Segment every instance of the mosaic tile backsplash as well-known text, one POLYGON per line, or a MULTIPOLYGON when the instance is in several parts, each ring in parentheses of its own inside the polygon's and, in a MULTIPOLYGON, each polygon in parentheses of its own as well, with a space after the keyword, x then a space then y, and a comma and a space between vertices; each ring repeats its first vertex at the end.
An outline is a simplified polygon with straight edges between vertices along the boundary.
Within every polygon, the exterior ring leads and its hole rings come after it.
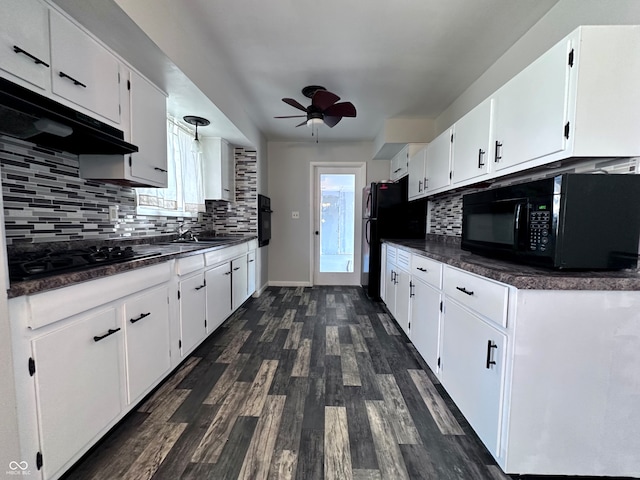
POLYGON ((78 157, 70 154, 45 150, 28 143, 6 137, 0 137, 0 164, 7 245, 75 240, 101 240, 123 238, 136 238, 174 232, 180 223, 187 222, 196 233, 206 230, 215 230, 219 234, 257 234, 257 196, 255 190, 257 177, 256 154, 253 150, 236 149, 238 164, 236 171, 237 202, 229 208, 224 202, 224 215, 215 204, 220 202, 207 201, 207 211, 196 220, 182 217, 148 216, 135 215, 135 192, 132 188, 83 179, 79 177, 78 157), (108 208, 112 205, 119 205, 119 217, 117 222, 109 222, 108 208))
MULTIPOLYGON (((545 168, 534 172, 528 171, 499 180, 492 184, 491 188, 524 182, 553 176, 563 173, 585 173, 597 171, 604 171, 618 174, 637 173, 639 157, 634 158, 593 159, 574 161, 567 167, 558 166, 554 168, 545 168)), ((429 199, 427 220, 428 224, 428 234, 434 234, 460 237, 462 232, 462 198, 464 194, 470 193, 478 190, 478 188, 467 188, 451 193, 445 193, 429 199)))

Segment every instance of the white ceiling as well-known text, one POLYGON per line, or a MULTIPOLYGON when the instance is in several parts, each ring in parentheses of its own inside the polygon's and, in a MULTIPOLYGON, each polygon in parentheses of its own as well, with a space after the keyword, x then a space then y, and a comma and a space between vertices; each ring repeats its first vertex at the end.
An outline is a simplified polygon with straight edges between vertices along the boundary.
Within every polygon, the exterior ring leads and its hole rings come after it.
MULTIPOLYGON (((304 119, 273 119, 274 116, 303 113, 282 102, 282 97, 291 97, 306 106, 311 102, 300 91, 306 85, 321 85, 357 107, 357 117, 344 119, 332 129, 321 127, 320 138, 326 140, 372 140, 382 127, 384 119, 396 117, 417 117, 436 118, 559 0, 347 0, 226 0, 176 0, 164 3, 165 8, 179 9, 181 20, 208 42, 193 53, 202 61, 219 64, 221 57, 228 74, 235 80, 244 98, 239 98, 252 121, 268 140, 309 140, 311 131, 306 127, 294 127, 304 119)), ((154 57, 145 54, 155 44, 134 30, 135 25, 121 10, 105 7, 114 3, 101 0, 54 0, 153 80, 152 69, 143 65, 154 57)), ((195 88, 192 100, 181 81, 168 81, 163 86, 173 98, 184 102, 185 114, 199 114, 196 109, 203 104, 201 91, 195 88)), ((228 122, 211 122, 225 127, 218 133, 210 126, 206 134, 241 138, 242 134, 228 122)), ((176 78, 176 72, 165 72, 163 78, 176 78)), ((214 106, 212 115, 219 117, 222 113, 214 106)))

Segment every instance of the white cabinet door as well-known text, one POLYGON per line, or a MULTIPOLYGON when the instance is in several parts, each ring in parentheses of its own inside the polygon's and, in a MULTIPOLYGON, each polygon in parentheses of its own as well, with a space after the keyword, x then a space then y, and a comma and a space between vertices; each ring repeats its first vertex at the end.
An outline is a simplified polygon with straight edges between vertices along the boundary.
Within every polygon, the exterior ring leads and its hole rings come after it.
POLYGON ((232 300, 233 310, 235 310, 241 306, 248 297, 248 271, 247 256, 245 255, 235 259, 231 262, 232 272, 232 300))
POLYGON ((201 141, 203 149, 203 166, 205 198, 212 200, 218 200, 235 201, 235 158, 233 152, 233 147, 229 145, 227 141, 218 137, 203 137, 201 141))
POLYGON ((247 267, 248 271, 247 276, 248 276, 247 295, 250 296, 256 291, 256 251, 249 251, 247 258, 247 267))
POLYGON ((132 403, 136 400, 170 368, 169 308, 168 299, 168 286, 163 286, 127 300, 124 304, 128 403, 132 403))
POLYGON ((447 299, 442 324, 441 379, 444 387, 483 442, 495 457, 499 453, 499 420, 501 415, 503 402, 502 391, 503 386, 506 339, 505 335, 489 325, 456 303, 447 299))
POLYGON ((411 276, 405 271, 396 268, 397 273, 396 278, 396 295, 395 304, 394 317, 404 332, 409 336, 409 311, 411 287, 411 276))
POLYGON ((191 351, 192 348, 206 336, 206 295, 204 273, 199 273, 179 282, 180 300, 181 342, 181 353, 183 356, 191 351))
POLYGON ((380 281, 380 297, 383 303, 387 304, 386 297, 387 267, 387 244, 384 242, 381 246, 381 261, 380 266, 381 264, 380 281))
POLYGON ((501 88, 495 96, 495 134, 494 169, 499 170, 531 160, 564 150, 566 143, 564 132, 568 114, 568 104, 567 100, 570 69, 568 60, 571 41, 567 40, 557 44, 539 58, 501 88))
POLYGON ((390 172, 390 176, 391 180, 396 180, 401 178, 407 175, 408 171, 409 157, 409 145, 408 145, 404 147, 403 146, 402 150, 391 159, 390 172))
POLYGON ((384 279, 385 289, 385 293, 384 302, 391 314, 395 316, 396 304, 396 281, 397 269, 394 262, 391 258, 387 258, 386 269, 386 275, 384 279))
POLYGON ((139 152, 131 154, 131 176, 147 186, 167 187, 167 115, 166 98, 163 93, 135 72, 131 72, 130 82, 131 118, 131 143, 139 147, 139 152))
POLYGON ((112 54, 68 20, 58 13, 52 10, 50 14, 52 82, 52 92, 117 124, 120 124, 120 107, 119 62, 112 54))
POLYGON ((451 170, 450 166, 452 138, 451 128, 447 130, 434 139, 427 147, 426 158, 426 176, 427 180, 426 190, 429 192, 445 187, 450 184, 450 178, 451 170))
POLYGON ((425 173, 426 157, 426 147, 424 147, 409 158, 408 173, 408 199, 411 200, 423 197, 426 193, 424 186, 426 179, 425 173))
POLYGON ((453 173, 452 181, 454 184, 478 177, 487 173, 492 159, 491 125, 492 117, 493 100, 489 98, 483 102, 454 124, 454 138, 452 155, 453 173))
POLYGON ((437 372, 438 368, 438 364, 440 329, 440 312, 441 292, 414 277, 412 280, 413 286, 413 293, 411 309, 411 340, 418 351, 433 372, 437 372))
POLYGON ((73 456, 105 428, 121 412, 121 376, 124 370, 121 361, 123 337, 114 307, 84 316, 60 329, 32 340, 32 346, 35 363, 35 381, 44 475, 45 479, 51 477, 73 456))
POLYGON ((27 82, 30 86, 34 86, 48 91, 50 83, 50 65, 48 8, 37 0, 2 0, 0 7, 0 67, 3 75, 13 80, 12 75, 27 82))
POLYGON ((231 265, 229 261, 206 271, 205 273, 206 285, 207 332, 212 332, 231 314, 232 310, 231 277, 231 265))

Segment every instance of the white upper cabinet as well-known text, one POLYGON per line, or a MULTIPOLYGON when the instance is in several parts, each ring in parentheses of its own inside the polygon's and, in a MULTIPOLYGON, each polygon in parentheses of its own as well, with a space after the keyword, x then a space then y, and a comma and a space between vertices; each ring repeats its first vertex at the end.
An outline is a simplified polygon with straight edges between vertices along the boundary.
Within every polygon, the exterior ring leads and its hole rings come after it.
POLYGON ((491 137, 493 99, 489 98, 483 102, 454 124, 454 136, 452 156, 453 171, 452 176, 452 181, 454 185, 470 179, 479 177, 487 173, 491 164, 493 151, 491 137))
POLYGON ((409 145, 406 145, 402 150, 391 159, 390 164, 390 180, 397 180, 407 175, 408 173, 408 167, 410 155, 409 149, 409 145))
POLYGON ((448 129, 434 139, 427 147, 426 152, 426 183, 425 187, 428 193, 437 190, 449 185, 451 180, 451 160, 452 130, 448 129))
POLYGON ((426 196, 425 184, 426 180, 425 170, 426 166, 426 151, 427 147, 424 146, 409 158, 408 172, 409 176, 408 181, 408 199, 412 200, 426 196))
POLYGON ((20 83, 27 82, 26 86, 33 88, 34 86, 42 90, 49 90, 50 82, 49 23, 48 8, 37 0, 3 0, 0 4, 0 67, 2 76, 20 83))
POLYGON ((150 186, 167 187, 167 111, 165 94, 135 72, 131 72, 130 79, 130 104, 131 142, 139 148, 139 152, 131 154, 131 179, 150 186))
POLYGON ((232 202, 235 201, 235 161, 233 147, 225 140, 218 137, 203 137, 201 141, 203 149, 203 159, 204 181, 205 198, 211 200, 223 200, 232 202))
POLYGON ((571 50, 571 41, 567 39, 556 45, 501 88, 495 96, 495 145, 494 156, 495 170, 501 170, 523 162, 552 154, 564 150, 566 146, 565 126, 567 122, 567 108, 568 86, 570 71, 569 58, 571 50))
POLYGON ((59 13, 51 9, 50 18, 52 82, 52 92, 57 95, 89 110, 117 124, 120 124, 120 106, 119 63, 116 57, 78 27, 59 13))
POLYGON ((139 147, 139 152, 127 155, 79 155, 80 177, 108 182, 121 183, 137 187, 166 187, 168 183, 167 122, 166 95, 135 71, 123 72, 123 93, 124 106, 123 125, 125 129, 125 139, 139 147))

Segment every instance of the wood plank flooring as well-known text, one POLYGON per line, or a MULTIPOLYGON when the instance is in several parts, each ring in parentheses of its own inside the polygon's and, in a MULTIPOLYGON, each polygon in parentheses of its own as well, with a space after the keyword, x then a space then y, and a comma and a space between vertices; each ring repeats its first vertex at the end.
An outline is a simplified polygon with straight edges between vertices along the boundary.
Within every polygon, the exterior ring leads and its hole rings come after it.
POLYGON ((250 299, 152 394, 64 476, 67 480, 108 479, 278 479, 394 480, 401 479, 509 479, 494 462, 425 364, 418 358, 415 349, 381 304, 368 300, 360 287, 316 287, 312 288, 268 288, 259 299, 250 299))

